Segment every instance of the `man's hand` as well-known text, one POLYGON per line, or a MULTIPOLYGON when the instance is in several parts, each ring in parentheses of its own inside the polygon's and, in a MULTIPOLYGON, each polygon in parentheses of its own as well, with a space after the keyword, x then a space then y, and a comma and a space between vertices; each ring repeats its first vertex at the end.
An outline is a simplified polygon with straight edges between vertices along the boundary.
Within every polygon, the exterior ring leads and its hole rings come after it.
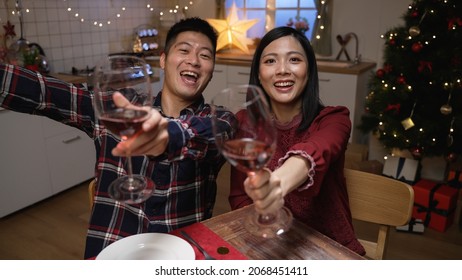
MULTIPOLYGON (((152 108, 146 108, 150 114, 149 118, 142 123, 142 132, 131 138, 125 141, 121 142, 111 151, 114 156, 143 155, 157 156, 164 153, 168 143, 169 137, 167 129, 168 121, 156 110, 152 108)), ((114 103, 119 107, 123 108, 133 106, 122 94, 114 94, 114 103)))

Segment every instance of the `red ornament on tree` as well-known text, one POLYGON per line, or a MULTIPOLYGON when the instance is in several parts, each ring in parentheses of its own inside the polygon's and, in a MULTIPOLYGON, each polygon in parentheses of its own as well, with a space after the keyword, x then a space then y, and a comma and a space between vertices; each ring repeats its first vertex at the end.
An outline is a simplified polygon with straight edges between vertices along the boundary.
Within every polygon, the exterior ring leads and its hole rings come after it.
POLYGON ((405 76, 400 76, 397 78, 397 82, 400 84, 405 84, 406 82, 405 78, 403 77, 405 76))
POLYGON ((382 78, 384 76, 385 72, 383 69, 378 69, 376 72, 377 77, 382 78))
POLYGON ((396 43, 395 39, 390 39, 389 42, 390 45, 395 45, 396 43))
POLYGON ((420 159, 422 155, 422 148, 418 147, 415 147, 410 149, 411 154, 413 155, 415 159, 420 159))
POLYGON ((412 46, 412 48, 411 46, 413 52, 417 53, 421 51, 423 47, 423 46, 421 42, 415 42, 412 46))
POLYGON ((385 63, 383 68, 386 73, 390 73, 393 69, 392 65, 387 63, 386 65, 385 63))
POLYGON ((452 153, 449 153, 446 157, 447 161, 450 162, 455 162, 457 159, 457 154, 450 152, 452 153))

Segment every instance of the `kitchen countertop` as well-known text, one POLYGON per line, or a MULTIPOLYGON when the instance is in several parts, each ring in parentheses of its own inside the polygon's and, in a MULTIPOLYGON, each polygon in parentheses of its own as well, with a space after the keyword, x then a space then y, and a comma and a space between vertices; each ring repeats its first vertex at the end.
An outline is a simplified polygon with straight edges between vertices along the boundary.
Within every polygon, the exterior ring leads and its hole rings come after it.
MULTIPOLYGON (((62 73, 51 73, 48 75, 69 83, 88 83, 88 76, 81 75, 77 75, 62 73)), ((152 76, 154 77, 151 77, 151 82, 154 83, 160 81, 160 78, 156 76, 152 76)))
POLYGON ((69 83, 84 83, 88 82, 88 77, 86 76, 76 75, 61 73, 50 73, 49 76, 51 76, 69 83))
MULTIPOLYGON (((357 75, 372 69, 376 66, 376 62, 368 62, 364 61, 357 64, 347 61, 342 61, 319 59, 318 62, 318 72, 324 72, 357 75)), ((237 53, 218 53, 216 57, 216 63, 220 64, 238 66, 250 67, 252 61, 253 55, 249 55, 237 53)), ((159 57, 153 57, 147 60, 150 65, 154 67, 159 67, 159 57)))
MULTIPOLYGON (((341 61, 329 60, 320 59, 318 62, 318 72, 326 72, 344 74, 351 74, 355 75, 360 74, 369 70, 376 66, 376 62, 361 62, 357 64, 354 64, 347 61, 341 61)), ((253 55, 237 54, 222 54, 217 54, 216 64, 223 64, 239 66, 246 66, 250 67, 253 55)))

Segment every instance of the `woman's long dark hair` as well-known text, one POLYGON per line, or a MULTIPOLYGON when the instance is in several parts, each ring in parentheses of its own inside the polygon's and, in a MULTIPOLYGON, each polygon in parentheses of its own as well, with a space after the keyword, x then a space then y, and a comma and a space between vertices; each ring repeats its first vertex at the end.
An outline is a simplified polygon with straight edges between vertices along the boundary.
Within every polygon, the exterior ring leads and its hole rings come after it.
MULTIPOLYGON (((297 130, 299 132, 307 129, 323 107, 319 97, 319 86, 316 59, 313 48, 305 35, 298 31, 290 27, 283 26, 272 29, 264 35, 255 51, 251 67, 249 84, 257 85, 263 89, 258 77, 261 56, 264 49, 273 41, 282 37, 288 36, 292 36, 298 40, 305 52, 308 59, 308 80, 301 96, 302 100, 302 120, 297 130)), ((265 92, 266 97, 269 99, 269 95, 265 92)))

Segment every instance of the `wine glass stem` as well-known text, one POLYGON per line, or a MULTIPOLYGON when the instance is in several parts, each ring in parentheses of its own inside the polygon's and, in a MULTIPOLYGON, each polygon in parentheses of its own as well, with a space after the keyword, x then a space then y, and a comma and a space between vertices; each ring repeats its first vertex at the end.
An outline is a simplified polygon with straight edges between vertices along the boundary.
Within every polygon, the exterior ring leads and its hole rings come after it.
POLYGON ((129 177, 128 182, 129 182, 129 186, 128 187, 129 191, 133 190, 133 178, 132 163, 131 156, 129 153, 126 157, 127 165, 127 176, 129 177))
POLYGON ((260 224, 267 225, 271 224, 276 221, 276 216, 272 214, 268 214, 262 215, 264 214, 259 214, 258 220, 260 224))
MULTIPOLYGON (((276 215, 272 214, 258 214, 258 222, 261 224, 268 225, 274 223, 276 220, 276 215)), ((253 178, 251 177, 255 176, 255 171, 248 171, 247 174, 250 179, 251 183, 253 178)))

